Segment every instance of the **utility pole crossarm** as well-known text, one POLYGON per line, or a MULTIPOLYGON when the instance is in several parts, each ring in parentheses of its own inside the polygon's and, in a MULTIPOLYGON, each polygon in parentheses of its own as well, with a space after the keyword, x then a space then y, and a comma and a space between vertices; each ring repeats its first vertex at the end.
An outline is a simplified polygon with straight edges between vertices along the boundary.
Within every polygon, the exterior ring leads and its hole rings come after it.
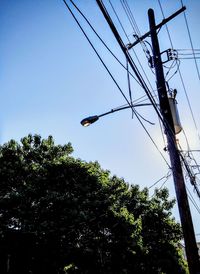
MULTIPOLYGON (((163 19, 162 22, 157 25, 155 25, 154 29, 155 27, 155 31, 156 30, 160 28, 165 24, 175 17, 187 9, 186 8, 184 5, 183 7, 167 18, 163 19)), ((138 37, 138 39, 133 43, 128 46, 128 49, 130 49, 136 45, 141 41, 145 39, 147 37, 151 35, 151 31, 148 31, 147 33, 140 37, 138 37)))

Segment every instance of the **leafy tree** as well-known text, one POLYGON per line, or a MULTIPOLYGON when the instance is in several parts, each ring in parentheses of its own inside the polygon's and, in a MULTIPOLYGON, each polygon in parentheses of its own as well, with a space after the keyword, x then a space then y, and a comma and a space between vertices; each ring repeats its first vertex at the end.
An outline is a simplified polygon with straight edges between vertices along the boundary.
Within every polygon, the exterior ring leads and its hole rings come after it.
POLYGON ((71 144, 63 145, 55 145, 52 136, 44 139, 37 135, 29 135, 21 140, 20 144, 12 140, 0 147, 0 273, 38 274, 85 273, 119 274, 126 273, 171 273, 187 273, 187 268, 183 259, 179 244, 182 235, 180 227, 171 216, 171 209, 175 201, 169 201, 167 189, 156 191, 153 198, 149 198, 147 189, 140 191, 138 186, 129 186, 124 180, 110 175, 109 171, 103 170, 97 162, 87 163, 71 156, 73 150, 71 144))

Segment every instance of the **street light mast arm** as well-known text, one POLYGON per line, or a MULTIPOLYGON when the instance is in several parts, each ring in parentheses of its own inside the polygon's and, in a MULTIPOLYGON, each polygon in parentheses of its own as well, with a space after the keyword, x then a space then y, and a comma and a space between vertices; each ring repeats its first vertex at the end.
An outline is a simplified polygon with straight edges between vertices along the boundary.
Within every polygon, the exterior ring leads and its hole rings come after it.
POLYGON ((120 107, 113 109, 112 109, 109 111, 99 115, 90 116, 86 118, 85 118, 80 122, 82 126, 86 127, 95 122, 101 117, 111 114, 115 112, 117 112, 125 109, 138 107, 145 106, 149 106, 153 104, 149 103, 143 103, 144 104, 127 105, 129 106, 120 107))

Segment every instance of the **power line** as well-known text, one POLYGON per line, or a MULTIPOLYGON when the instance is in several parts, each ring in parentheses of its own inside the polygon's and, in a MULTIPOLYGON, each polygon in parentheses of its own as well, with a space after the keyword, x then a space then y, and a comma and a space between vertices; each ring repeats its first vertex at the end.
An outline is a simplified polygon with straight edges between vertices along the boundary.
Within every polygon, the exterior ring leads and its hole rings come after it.
POLYGON ((191 202, 196 209, 199 214, 200 214, 200 209, 193 197, 191 193, 187 187, 186 187, 188 194, 188 196, 191 202))
MULTIPOLYGON (((154 94, 155 98, 157 98, 157 95, 156 95, 154 90, 151 84, 143 67, 133 47, 132 50, 139 64, 150 87, 153 94, 154 94)), ((127 34, 119 17, 111 1, 112 0, 109 0, 109 2, 114 13, 126 37, 130 44, 130 40, 127 34)), ((137 36, 140 35, 140 32, 133 15, 131 11, 129 6, 128 6, 129 14, 130 12, 133 23, 132 26, 135 25, 135 29, 133 26, 133 31, 138 34, 137 35, 137 36)), ((160 118, 158 114, 158 118, 160 129, 163 136, 163 131, 161 123, 159 118, 160 118)), ((124 9, 126 14, 128 14, 127 13, 124 6, 123 2, 126 2, 121 0, 120 0, 123 8, 124 9)), ((145 45, 146 44, 142 41, 140 41, 140 43, 142 46, 144 53, 145 51, 143 45, 145 45)), ((130 17, 129 19, 128 17, 129 21, 131 21, 130 17)), ((164 141, 164 136, 163 139, 164 141)), ((165 146, 165 141, 164 144, 165 146)), ((128 3, 126 4, 128 5, 128 3)), ((162 118, 161 119, 162 121, 162 118)))
MULTIPOLYGON (((196 130, 199 141, 200 141, 200 135, 197 125, 194 115, 190 102, 187 92, 184 81, 183 80, 182 74, 181 73, 180 66, 179 64, 178 71, 179 75, 182 85, 186 98, 189 108, 193 122, 196 130)), ((169 29, 167 24, 165 24, 165 25, 167 32, 168 36, 171 46, 172 49, 174 49, 172 39, 170 34, 169 29)), ((158 0, 159 5, 162 13, 163 19, 165 19, 164 11, 163 10, 160 0, 158 0)), ((183 7, 183 2, 182 5, 183 7)))
POLYGON ((120 87, 112 74, 99 54, 91 41, 86 33, 82 27, 74 14, 65 0, 63 0, 63 1, 71 14, 81 30, 87 40, 94 51, 104 67, 108 73, 115 84, 126 101, 132 110, 132 107, 124 93, 120 87))
POLYGON ((164 179, 165 179, 165 182, 164 183, 168 180, 171 175, 171 171, 170 170, 167 174, 159 179, 153 184, 149 187, 148 186, 148 190, 155 186, 156 185, 164 179))
MULTIPOLYGON (((186 15, 186 13, 184 10, 184 17, 187 30, 190 42, 192 49, 194 60, 195 64, 198 77, 198 78, 200 82, 200 74, 196 59, 194 52, 194 48, 191 35, 188 22, 186 15)), ((180 0, 182 5, 183 8, 183 0, 180 0)))
POLYGON ((187 91, 185 85, 182 74, 180 70, 180 66, 178 70, 179 74, 179 75, 182 85, 187 101, 190 111, 192 118, 197 134, 199 140, 200 142, 200 135, 197 125, 194 115, 191 104, 190 103, 190 102, 187 91))
POLYGON ((121 38, 109 14, 104 4, 101 0, 97 0, 97 3, 102 12, 110 27, 114 35, 124 54, 129 61, 130 65, 136 76, 141 83, 143 88, 144 89, 158 116, 161 121, 162 121, 165 128, 168 133, 169 141, 170 145, 174 146, 174 133, 172 127, 171 129, 171 124, 166 120, 168 119, 163 118, 160 112, 160 110, 154 100, 150 91, 140 73, 132 58, 127 50, 127 48, 121 38))
MULTIPOLYGON (((128 69, 125 66, 119 59, 111 50, 100 36, 94 28, 90 22, 87 18, 83 13, 72 0, 70 0, 70 1, 75 8, 80 14, 84 19, 95 34, 105 47, 116 60, 126 71, 128 69)), ((135 78, 133 74, 129 72, 129 73, 138 84, 141 85, 137 79, 135 78)))
POLYGON ((169 141, 173 146, 174 142, 173 135, 173 131, 168 123, 162 116, 159 109, 158 111, 158 109, 156 104, 152 98, 152 95, 149 90, 133 60, 132 59, 127 50, 127 48, 124 44, 111 18, 102 1, 100 0, 97 1, 97 2, 113 33, 121 48, 125 55, 129 60, 131 67, 135 73, 137 75, 136 76, 142 84, 143 87, 156 112, 161 121, 162 121, 165 128, 169 133, 169 141))
POLYGON ((113 76, 108 68, 99 54, 93 44, 90 40, 88 36, 82 27, 71 9, 65 0, 63 0, 64 3, 71 14, 78 25, 82 32, 93 49, 101 62, 106 70, 109 74, 112 79, 122 95, 132 110, 138 120, 148 136, 160 154, 168 166, 169 168, 169 165, 165 158, 159 149, 157 145, 144 125, 141 120, 138 113, 137 113, 132 105, 127 98, 122 90, 113 76))
MULTIPOLYGON (((109 0, 109 2, 114 13, 123 31, 123 32, 125 35, 129 43, 131 42, 126 32, 120 19, 111 1, 112 0, 109 0)), ((144 75, 148 83, 151 88, 152 92, 153 90, 153 88, 144 69, 134 49, 132 47, 132 50, 137 60, 140 67, 141 68, 144 75)))

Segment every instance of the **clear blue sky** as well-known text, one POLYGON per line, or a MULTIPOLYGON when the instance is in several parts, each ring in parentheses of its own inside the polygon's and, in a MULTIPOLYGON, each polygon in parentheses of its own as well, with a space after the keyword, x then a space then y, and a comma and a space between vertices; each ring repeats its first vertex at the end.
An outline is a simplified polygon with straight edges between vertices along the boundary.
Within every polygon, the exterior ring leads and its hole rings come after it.
MULTIPOLYGON (((81 119, 90 115, 102 113, 126 103, 124 99, 72 18, 61 0, 1 0, 0 17, 0 76, 1 90, 0 141, 2 145, 12 138, 18 140, 29 133, 40 134, 43 138, 52 135, 57 143, 71 142, 74 148, 74 156, 87 161, 99 161, 102 167, 123 178, 130 183, 139 184, 141 188, 150 186, 169 172, 169 168, 135 117, 132 119, 131 112, 126 110, 104 117, 95 124, 87 128, 83 128, 80 124, 81 119)), ((90 21, 99 34, 122 62, 126 64, 124 57, 94 0, 74 0, 90 21)), ((177 96, 180 118, 191 149, 200 149, 200 143, 187 102, 185 93, 177 72, 169 82, 170 88, 177 88, 178 92, 177 96)), ((193 60, 181 60, 180 67, 189 99, 191 104, 198 129, 200 129, 199 109, 200 95, 200 83, 193 60)), ((105 49, 82 19, 78 16, 86 32, 125 93, 128 97, 128 90, 126 73, 105 49)), ((162 14, 157 0, 128 1, 141 34, 148 31, 147 9, 151 7, 155 10, 157 23, 162 20, 162 14)), ((183 13, 168 24, 169 29, 173 43, 175 49, 191 49, 183 13)), ((200 49, 199 23, 200 0, 184 0, 187 9, 186 13, 195 49, 200 49)), ((162 150, 165 146, 156 114, 152 107, 137 108, 141 115, 155 123, 154 127, 144 121, 144 124, 169 164, 168 154, 162 150)), ((134 41, 132 29, 126 17, 119 0, 112 1, 125 28, 130 40, 134 41)), ((135 49, 137 55, 148 77, 155 91, 155 77, 149 68, 143 52, 139 44, 135 49)), ((166 18, 181 7, 181 1, 176 0, 161 1, 166 18)), ((160 45, 162 51, 171 47, 165 26, 159 32, 160 45)), ((200 233, 200 215, 191 203, 192 213, 196 234, 200 233)), ((144 91, 131 79, 132 95, 134 100, 144 95, 144 91)), ((126 44, 127 42, 110 6, 109 1, 105 2, 126 44)), ((170 197, 175 197, 173 182, 171 176, 164 185, 170 189, 170 197)), ((180 133, 177 137, 180 141, 182 148, 187 149, 184 133, 180 133)), ((187 186, 199 207, 199 200, 187 179, 187 186)), ((199 152, 193 153, 198 164, 200 164, 199 152)), ((176 71, 176 65, 170 72, 169 77, 176 71)), ((138 67, 139 65, 134 54, 131 53, 138 67)), ((173 212, 178 219, 177 207, 173 212)), ((155 186, 161 187, 164 179, 155 186)), ((171 62, 165 65, 170 66, 171 62)))

